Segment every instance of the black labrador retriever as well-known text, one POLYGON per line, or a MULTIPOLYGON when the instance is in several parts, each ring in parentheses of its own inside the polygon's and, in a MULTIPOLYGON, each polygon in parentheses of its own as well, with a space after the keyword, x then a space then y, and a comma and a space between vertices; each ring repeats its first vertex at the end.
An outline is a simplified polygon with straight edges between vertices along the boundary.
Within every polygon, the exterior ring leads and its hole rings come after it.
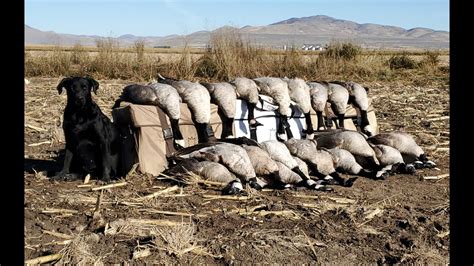
POLYGON ((66 143, 66 150, 63 168, 55 177, 57 179, 63 179, 78 178, 87 174, 95 176, 104 181, 109 181, 113 178, 117 178, 121 174, 119 163, 120 139, 118 130, 108 117, 103 114, 99 107, 92 99, 91 91, 96 92, 100 84, 91 77, 66 77, 58 84, 57 89, 60 95, 64 87, 67 92, 67 104, 64 112, 63 127, 66 143))

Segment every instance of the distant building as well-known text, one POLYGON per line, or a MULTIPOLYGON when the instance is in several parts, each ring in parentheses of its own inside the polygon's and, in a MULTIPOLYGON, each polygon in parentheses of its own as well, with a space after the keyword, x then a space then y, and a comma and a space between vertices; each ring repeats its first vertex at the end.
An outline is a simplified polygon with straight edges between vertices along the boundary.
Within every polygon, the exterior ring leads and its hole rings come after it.
POLYGON ((283 50, 292 50, 297 49, 294 45, 283 45, 283 50))
POLYGON ((301 48, 302 50, 309 51, 319 51, 323 50, 323 48, 321 44, 303 44, 301 48))

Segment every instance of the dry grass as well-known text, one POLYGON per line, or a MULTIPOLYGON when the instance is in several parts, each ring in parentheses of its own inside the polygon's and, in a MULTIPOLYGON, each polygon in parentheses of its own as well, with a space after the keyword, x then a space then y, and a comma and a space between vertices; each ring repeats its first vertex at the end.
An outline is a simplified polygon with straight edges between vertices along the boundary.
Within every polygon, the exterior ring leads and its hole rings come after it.
POLYGON ((420 246, 415 250, 414 263, 414 264, 419 265, 448 265, 449 263, 449 257, 444 256, 440 254, 439 250, 425 242, 424 242, 420 244, 420 246))
MULTIPOLYGON (((191 222, 173 222, 173 225, 159 225, 151 223, 152 220, 130 219, 125 220, 120 219, 110 223, 110 227, 106 232, 107 235, 118 235, 127 236, 134 240, 137 237, 152 237, 153 240, 150 246, 154 248, 167 251, 168 253, 179 257, 198 248, 197 241, 194 236, 195 230, 195 225, 191 222)), ((79 234, 58 253, 63 256, 58 264, 91 265, 103 265, 101 260, 104 255, 100 256, 96 254, 90 246, 99 241, 99 235, 92 233, 90 234, 79 234)), ((148 256, 150 251, 149 249, 138 248, 134 254, 134 259, 148 256)))
MULTIPOLYGON (((144 46, 144 52, 148 54, 173 54, 177 53, 178 54, 182 52, 182 47, 170 48, 162 48, 148 47, 144 46)), ((51 51, 59 46, 51 45, 25 45, 25 51, 34 52, 44 52, 51 51)), ((135 47, 135 43, 130 47, 118 47, 116 52, 125 53, 136 53, 135 47)), ((81 45, 86 52, 96 53, 99 50, 97 46, 83 46, 81 45)), ((60 46, 61 51, 69 52, 73 52, 77 44, 73 46, 60 46)), ((201 48, 189 48, 192 54, 202 54, 206 51, 201 48)), ((136 42, 142 42, 141 40, 136 42)))
MULTIPOLYGON (((46 230, 76 237, 78 228, 85 228, 83 232, 92 233, 93 228, 86 227, 97 202, 97 192, 90 191, 90 187, 77 187, 83 182, 51 182, 44 175, 46 169, 34 164, 37 173, 25 170, 25 258, 35 258, 50 254, 57 254, 66 244, 70 244, 62 253, 69 254, 62 260, 71 264, 81 261, 80 253, 86 256, 88 264, 101 261, 106 264, 119 263, 133 258, 149 262, 193 264, 191 260, 198 254, 195 263, 220 264, 245 263, 254 258, 263 264, 275 262, 286 263, 292 260, 308 263, 314 259, 313 246, 320 263, 352 264, 356 262, 375 263, 380 256, 403 257, 407 263, 433 264, 445 263, 449 258, 449 235, 445 235, 449 227, 449 177, 434 181, 417 180, 415 176, 393 176, 382 182, 360 179, 352 189, 338 188, 336 193, 277 191, 262 191, 245 197, 223 198, 208 188, 217 189, 218 184, 202 189, 201 183, 206 181, 198 176, 190 177, 181 194, 176 191, 156 197, 149 201, 134 200, 166 188, 169 184, 146 175, 132 174, 127 180, 127 186, 104 191, 101 207, 102 216, 110 227, 97 243, 84 240, 67 243, 59 234, 51 235, 46 230), (181 223, 181 215, 187 223, 190 216, 195 225, 194 233, 188 228, 184 243, 174 248, 160 235, 151 235, 156 228, 167 230, 181 223), (403 232, 416 244, 407 248, 400 246, 399 236, 403 232), (407 220, 412 227, 404 229, 392 225, 399 219, 407 220), (212 260, 213 256, 203 253, 203 245, 209 253, 224 256, 223 260, 212 260), (436 232, 433 222, 438 222, 444 227, 436 232), (384 242, 389 242, 393 250, 386 250, 384 242), (172 257, 163 253, 174 249, 172 257), (417 220, 420 216, 427 218, 424 223, 417 220), (158 241, 157 246, 148 240, 158 241), (112 255, 106 256, 115 246, 112 255), (193 250, 183 254, 188 248, 193 250), (181 259, 175 258, 181 253, 181 259)), ((382 131, 403 130, 413 135, 423 148, 434 147, 444 148, 449 147, 449 108, 449 86, 438 79, 435 85, 412 86, 397 82, 368 82, 377 115, 377 119, 382 131)), ((61 78, 44 78, 34 77, 25 88, 25 137, 25 158, 50 163, 64 144, 57 134, 62 132, 60 122, 66 100, 66 94, 58 95, 55 88, 61 78), (28 145, 47 141, 52 143, 35 146, 28 145)), ((100 89, 94 99, 110 118, 110 107, 124 86, 133 80, 100 80, 100 89)), ((440 172, 433 169, 422 171, 417 177, 438 175, 449 171, 449 152, 437 152, 431 148, 428 155, 439 164, 440 172)), ((380 57, 361 53, 354 62, 388 68, 386 62, 390 56, 380 57)), ((416 71, 423 74, 424 69, 399 71, 410 77, 416 71)), ((288 56, 296 52, 304 63, 309 61, 298 51, 287 51, 288 56)), ((91 180, 93 187, 100 185, 91 180)), ((138 55, 129 53, 135 60, 138 55)), ((175 237, 181 234, 174 232, 175 237)))
POLYGON ((328 45, 326 50, 319 52, 312 52, 296 50, 278 51, 244 42, 237 31, 229 29, 213 33, 207 50, 198 50, 186 46, 182 48, 164 49, 163 53, 176 53, 176 55, 168 58, 158 55, 154 49, 146 48, 144 41, 138 41, 129 48, 122 48, 112 39, 98 40, 94 49, 77 45, 70 47, 31 47, 25 50, 25 76, 59 76, 88 74, 98 78, 127 79, 145 81, 155 78, 157 73, 181 79, 227 80, 240 76, 253 77, 262 76, 299 77, 311 80, 351 79, 360 82, 374 81, 397 80, 412 84, 421 78, 426 82, 432 79, 423 77, 438 77, 448 81, 449 69, 439 64, 439 56, 447 52, 433 51, 429 52, 411 51, 382 51, 364 50, 358 45, 348 42, 334 42, 328 45), (421 56, 421 61, 414 59, 421 56))
POLYGON ((137 219, 118 219, 109 223, 109 228, 105 232, 106 235, 115 235, 119 234, 132 237, 143 237, 150 236, 152 231, 158 226, 148 223, 134 223, 137 219))
MULTIPOLYGON (((362 49, 361 54, 364 55, 388 55, 388 56, 400 54, 408 54, 412 56, 421 56, 426 54, 426 50, 420 49, 412 49, 408 50, 392 49, 387 48, 382 50, 378 49, 367 49, 362 49)), ((145 46, 145 53, 150 54, 178 54, 182 52, 183 47, 171 47, 167 48, 157 47, 149 47, 145 46)), ((42 52, 51 51, 57 47, 57 45, 25 45, 25 51, 38 52, 42 52)), ((207 49, 205 48, 190 47, 189 49, 191 54, 204 54, 207 49)), ((130 47, 119 47, 119 51, 125 53, 135 53, 134 48, 134 44, 130 47)), ((265 49, 275 55, 281 55, 285 53, 285 51, 280 49, 275 49, 267 48, 265 49)), ((98 50, 96 46, 82 46, 85 51, 90 52, 97 52, 98 50)), ((72 46, 59 46, 62 51, 72 52, 77 44, 72 46)), ((301 54, 305 55, 309 55, 320 54, 322 51, 305 51, 301 50, 301 54)), ((449 50, 445 49, 441 49, 439 50, 434 50, 434 52, 440 55, 449 55, 449 50)))
POLYGON ((57 263, 60 265, 66 265, 70 264, 79 265, 104 265, 101 261, 101 257, 95 254, 90 246, 94 242, 98 242, 99 236, 95 234, 89 234, 87 235, 83 234, 79 234, 68 244, 58 253, 62 255, 61 260, 57 263))
POLYGON ((203 177, 192 172, 188 171, 187 173, 179 176, 176 176, 178 181, 187 185, 196 185, 200 184, 205 186, 208 187, 212 187, 220 189, 226 186, 227 184, 222 182, 212 181, 204 179, 203 177))
POLYGON ((419 65, 416 61, 405 54, 401 54, 403 55, 396 55, 391 57, 388 62, 391 69, 414 69, 419 67, 419 65))
POLYGON ((196 248, 196 241, 194 236, 195 230, 195 225, 192 223, 182 223, 169 227, 157 227, 150 232, 155 237, 153 243, 157 248, 166 250, 169 254, 173 254, 179 258, 184 254, 189 252, 196 248))
POLYGON ((136 40, 133 46, 137 56, 137 61, 139 62, 143 62, 145 53, 145 42, 142 40, 138 40, 137 42, 136 40))

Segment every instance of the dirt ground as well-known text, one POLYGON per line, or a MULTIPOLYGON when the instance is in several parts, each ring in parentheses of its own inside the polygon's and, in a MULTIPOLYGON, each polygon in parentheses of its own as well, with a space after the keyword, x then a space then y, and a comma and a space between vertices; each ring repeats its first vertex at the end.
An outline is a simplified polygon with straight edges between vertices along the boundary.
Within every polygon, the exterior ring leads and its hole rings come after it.
MULTIPOLYGON (((449 176, 443 175, 449 173, 449 87, 445 84, 422 87, 406 86, 396 83, 368 84, 381 131, 402 130, 411 133, 437 165, 435 169, 418 170, 415 175, 394 175, 383 181, 375 181, 360 177, 351 188, 335 187, 335 192, 318 192, 306 190, 266 190, 259 192, 249 190, 249 196, 222 198, 217 186, 191 185, 182 188, 148 175, 134 173, 116 183, 127 182, 124 186, 91 191, 102 184, 94 180, 83 186, 83 180, 71 181, 52 181, 46 175, 59 170, 61 163, 56 161, 65 144, 60 125, 66 97, 56 91, 59 78, 31 78, 25 88, 25 206, 25 260, 53 254, 62 254, 61 263, 119 263, 123 262, 232 264, 237 263, 328 263, 343 264, 366 263, 399 263, 447 264, 449 260, 449 176), (153 197, 145 200, 144 196, 160 191, 153 197), (441 179, 423 179, 428 176, 441 176, 441 179)), ((132 81, 100 80, 100 88, 94 98, 106 114, 110 116, 110 107, 124 85, 132 81)))

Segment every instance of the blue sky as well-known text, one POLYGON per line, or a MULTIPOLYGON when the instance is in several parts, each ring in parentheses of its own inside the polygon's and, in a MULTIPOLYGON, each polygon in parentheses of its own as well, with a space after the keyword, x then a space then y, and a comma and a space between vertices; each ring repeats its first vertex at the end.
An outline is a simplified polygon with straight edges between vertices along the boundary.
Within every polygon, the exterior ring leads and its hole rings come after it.
POLYGON ((449 31, 449 0, 364 0, 360 1, 352 0, 294 0, 239 0, 127 0, 25 0, 25 24, 41 30, 65 33, 117 37, 124 34, 131 34, 141 36, 163 36, 173 34, 187 34, 201 30, 212 30, 224 25, 240 27, 247 25, 265 25, 294 17, 300 17, 316 15, 325 15, 340 19, 351 20, 358 23, 373 23, 397 26, 404 28, 422 27, 449 31))

